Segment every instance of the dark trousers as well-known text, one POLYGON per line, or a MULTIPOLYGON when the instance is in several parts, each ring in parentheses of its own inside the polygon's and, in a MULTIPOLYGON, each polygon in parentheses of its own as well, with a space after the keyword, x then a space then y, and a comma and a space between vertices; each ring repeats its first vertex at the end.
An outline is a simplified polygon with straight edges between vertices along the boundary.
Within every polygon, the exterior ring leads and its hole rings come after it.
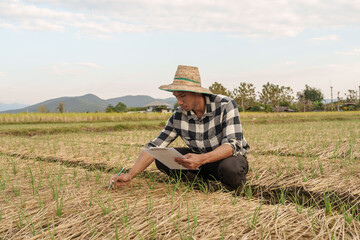
MULTIPOLYGON (((206 180, 216 180, 220 181, 230 190, 238 190, 242 188, 246 181, 246 175, 248 171, 248 164, 247 160, 245 156, 240 155, 238 156, 231 156, 221 160, 214 162, 205 164, 199 167, 199 170, 179 170, 171 169, 157 160, 155 160, 156 165, 159 170, 163 172, 172 177, 187 177, 189 172, 200 177, 206 180)), ((194 153, 188 148, 174 148, 179 152, 184 155, 188 153, 194 153)))

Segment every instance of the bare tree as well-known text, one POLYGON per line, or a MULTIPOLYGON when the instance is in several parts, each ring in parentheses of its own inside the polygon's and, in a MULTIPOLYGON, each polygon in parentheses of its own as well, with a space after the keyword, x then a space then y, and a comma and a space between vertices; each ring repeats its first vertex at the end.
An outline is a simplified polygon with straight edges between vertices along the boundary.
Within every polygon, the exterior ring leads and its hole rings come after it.
POLYGON ((46 113, 50 111, 48 110, 46 105, 41 105, 37 107, 37 112, 42 113, 46 113))

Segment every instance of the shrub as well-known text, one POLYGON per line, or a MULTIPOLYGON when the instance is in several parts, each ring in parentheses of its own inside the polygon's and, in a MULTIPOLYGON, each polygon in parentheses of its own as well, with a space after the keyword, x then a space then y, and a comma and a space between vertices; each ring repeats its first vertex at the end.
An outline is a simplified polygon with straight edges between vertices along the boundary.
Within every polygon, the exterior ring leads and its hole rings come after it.
POLYGON ((257 112, 264 111, 264 107, 260 105, 254 105, 256 106, 252 106, 250 109, 251 112, 257 112))

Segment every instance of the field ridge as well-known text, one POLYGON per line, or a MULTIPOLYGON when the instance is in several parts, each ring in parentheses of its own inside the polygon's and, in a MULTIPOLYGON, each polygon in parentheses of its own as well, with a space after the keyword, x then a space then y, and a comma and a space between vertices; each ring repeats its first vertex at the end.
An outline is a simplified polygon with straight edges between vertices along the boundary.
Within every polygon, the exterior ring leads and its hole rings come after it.
MULTIPOLYGON (((341 209, 344 205, 349 204, 352 206, 353 214, 360 217, 360 196, 353 195, 349 192, 344 192, 330 191, 323 193, 311 191, 300 185, 296 186, 286 187, 279 185, 266 186, 247 182, 241 194, 241 197, 257 199, 265 204, 272 205, 280 204, 284 205, 289 203, 294 204, 299 204, 303 207, 314 207, 318 209, 324 209, 327 201, 332 205, 332 209, 340 214, 349 209, 341 209), (302 199, 302 203, 298 203, 298 199, 302 199), (281 201, 286 198, 286 203, 281 201)), ((0 151, 0 155, 5 155, 11 157, 16 157, 22 159, 54 163, 59 163, 67 167, 79 167, 85 170, 92 171, 98 170, 105 173, 115 173, 119 171, 119 168, 111 167, 104 163, 88 163, 78 160, 71 160, 71 161, 58 157, 32 156, 28 154, 22 154, 14 152, 8 152, 0 151)), ((215 181, 210 181, 207 183, 200 182, 188 183, 193 187, 195 187, 201 191, 207 193, 226 189, 220 186, 215 181)), ((146 170, 139 175, 143 178, 148 178, 149 181, 156 181, 163 182, 165 177, 160 177, 159 172, 155 178, 152 176, 150 180, 147 176, 155 174, 153 172, 146 170)), ((125 169, 125 172, 130 169, 125 169)))

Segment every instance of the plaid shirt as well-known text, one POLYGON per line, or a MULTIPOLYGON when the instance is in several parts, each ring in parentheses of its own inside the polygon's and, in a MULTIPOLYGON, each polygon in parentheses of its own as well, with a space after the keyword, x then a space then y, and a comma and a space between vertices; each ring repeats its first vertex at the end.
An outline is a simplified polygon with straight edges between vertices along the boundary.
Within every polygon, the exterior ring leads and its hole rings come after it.
POLYGON ((206 105, 204 115, 199 119, 193 111, 186 111, 181 109, 181 107, 177 108, 168 121, 164 129, 157 138, 147 143, 145 147, 166 147, 179 136, 194 153, 206 153, 212 151, 223 144, 229 144, 233 149, 233 155, 245 155, 249 147, 243 135, 237 105, 233 99, 220 95, 204 95, 206 105))

